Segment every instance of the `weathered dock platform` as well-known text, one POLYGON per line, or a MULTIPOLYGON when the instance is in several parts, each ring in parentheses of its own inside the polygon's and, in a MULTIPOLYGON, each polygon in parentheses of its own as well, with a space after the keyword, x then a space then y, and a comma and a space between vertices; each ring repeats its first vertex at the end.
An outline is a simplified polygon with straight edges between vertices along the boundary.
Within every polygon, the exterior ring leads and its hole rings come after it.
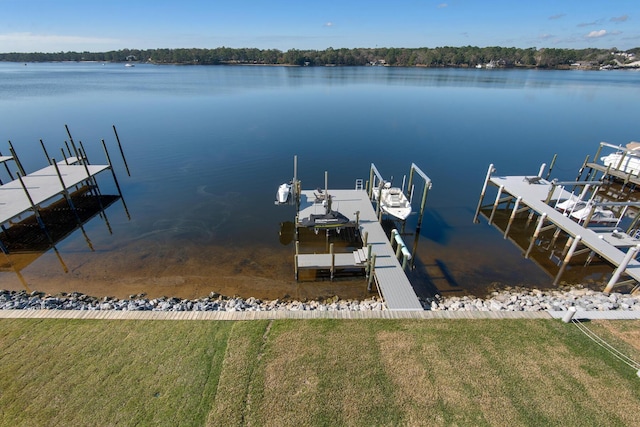
MULTIPOLYGON (((588 223, 580 224, 556 210, 550 201, 568 199, 572 194, 554 183, 538 176, 531 177, 523 176, 492 176, 494 165, 490 165, 474 219, 476 223, 488 183, 499 188, 495 201, 492 205, 485 205, 484 208, 492 208, 492 215, 488 217, 490 224, 497 206, 506 204, 506 208, 511 210, 510 219, 503 236, 508 237, 510 225, 517 214, 527 212, 532 216, 538 215, 536 231, 532 237, 529 249, 533 246, 540 230, 553 228, 565 232, 569 237, 559 274, 556 278, 557 283, 565 267, 570 261, 574 254, 590 252, 599 256, 610 263, 616 268, 605 290, 609 292, 615 286, 622 275, 626 274, 634 281, 640 283, 640 262, 632 258, 640 248, 640 240, 634 235, 630 235, 614 227, 590 227, 588 223), (580 244, 583 248, 577 249, 580 244), (510 209, 512 202, 514 207, 510 209)), ((529 250, 525 255, 527 258, 529 250)))
MULTIPOLYGON (((89 165, 69 164, 60 161, 57 165, 51 165, 0 186, 0 224, 4 224, 16 217, 62 194, 77 185, 91 178, 110 167, 109 165, 89 165)), ((76 158, 70 158, 68 162, 73 163, 76 158)), ((3 161, 11 160, 7 158, 3 161)))
MULTIPOLYGON (((375 266, 373 275, 381 295, 385 301, 389 310, 423 310, 422 306, 411 285, 376 215, 367 193, 363 188, 359 190, 329 190, 332 200, 332 209, 339 212, 357 224, 361 234, 367 236, 367 243, 371 245, 372 255, 375 255, 375 266)), ((316 203, 316 197, 313 191, 303 190, 299 196, 300 203, 298 219, 306 218, 312 215, 319 215, 325 213, 325 206, 321 203, 316 203)), ((330 269, 331 265, 331 254, 324 253, 318 254, 308 254, 300 253, 295 256, 298 268, 330 269)), ((335 254, 334 266, 344 268, 364 268, 364 260, 356 254, 335 254)))

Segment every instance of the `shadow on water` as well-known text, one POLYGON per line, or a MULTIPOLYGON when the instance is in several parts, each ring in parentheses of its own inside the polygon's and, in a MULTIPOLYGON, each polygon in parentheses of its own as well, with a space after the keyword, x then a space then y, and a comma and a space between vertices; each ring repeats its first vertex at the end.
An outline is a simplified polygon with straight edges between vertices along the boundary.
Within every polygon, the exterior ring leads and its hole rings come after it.
POLYGON ((441 245, 446 245, 449 241, 452 228, 442 216, 437 211, 430 209, 426 209, 424 213, 423 222, 425 225, 422 231, 423 236, 441 245))

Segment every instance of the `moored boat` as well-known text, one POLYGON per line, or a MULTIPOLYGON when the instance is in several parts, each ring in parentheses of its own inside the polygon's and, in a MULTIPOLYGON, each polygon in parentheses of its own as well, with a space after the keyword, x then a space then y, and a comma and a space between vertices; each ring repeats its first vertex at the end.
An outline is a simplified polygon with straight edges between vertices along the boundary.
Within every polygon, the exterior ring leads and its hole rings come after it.
POLYGON ((616 152, 600 158, 604 165, 616 170, 626 173, 636 174, 640 173, 640 143, 633 141, 627 144, 625 149, 616 152))
POLYGON ((380 207, 383 212, 403 221, 411 214, 412 208, 409 201, 401 189, 397 187, 392 187, 390 182, 382 182, 381 187, 373 188, 374 197, 377 201, 380 196, 380 207))
MULTIPOLYGON (((613 211, 604 209, 600 207, 596 206, 590 219, 589 220, 590 223, 605 224, 617 223, 618 219, 613 211)), ((592 209, 592 205, 589 203, 585 203, 584 207, 572 211, 569 216, 579 222, 583 222, 586 221, 588 216, 592 209)))
POLYGON ((276 195, 276 204, 283 204, 287 203, 290 197, 291 193, 291 184, 289 183, 282 183, 278 188, 276 195))

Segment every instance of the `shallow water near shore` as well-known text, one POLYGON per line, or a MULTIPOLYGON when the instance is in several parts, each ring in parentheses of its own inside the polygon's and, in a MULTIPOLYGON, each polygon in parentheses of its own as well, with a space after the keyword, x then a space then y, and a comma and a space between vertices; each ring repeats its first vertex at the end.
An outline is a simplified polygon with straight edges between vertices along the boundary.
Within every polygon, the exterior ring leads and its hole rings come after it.
MULTIPOLYGON (((409 277, 419 295, 481 293, 502 285, 548 287, 554 279, 485 221, 474 225, 472 219, 487 168, 493 162, 499 175, 533 175, 557 153, 559 158, 551 176, 564 180, 573 179, 587 154, 593 155, 600 140, 620 145, 640 138, 634 125, 640 86, 640 73, 631 71, 437 70, 432 69, 160 66, 87 63, 31 64, 0 64, 0 104, 3 112, 0 133, 12 142, 27 172, 47 165, 38 140, 42 138, 51 156, 60 159, 68 125, 74 139, 82 142, 92 163, 104 163, 101 138, 108 146, 131 219, 119 200, 105 210, 107 219, 97 216, 56 244, 56 248, 24 262, 13 255, 1 263, 0 288, 38 290, 51 293, 76 291, 97 296, 127 297, 132 294, 194 298, 214 292, 242 297, 312 299, 333 296, 362 299, 368 296, 364 279, 294 281, 293 246, 279 243, 280 224, 295 218, 292 206, 273 206, 276 187, 293 176, 293 155, 297 155, 303 188, 324 187, 324 170, 329 172, 329 188, 352 188, 356 179, 368 179, 370 162, 399 186, 413 161, 434 180, 420 234, 415 236, 416 214, 408 219, 405 238, 415 247, 416 263, 409 277), (111 126, 116 126, 132 175, 127 177, 111 126)), ((563 279, 598 283, 609 273, 594 274, 568 269, 563 279)), ((103 194, 117 194, 112 177, 103 173, 98 180, 103 194)))

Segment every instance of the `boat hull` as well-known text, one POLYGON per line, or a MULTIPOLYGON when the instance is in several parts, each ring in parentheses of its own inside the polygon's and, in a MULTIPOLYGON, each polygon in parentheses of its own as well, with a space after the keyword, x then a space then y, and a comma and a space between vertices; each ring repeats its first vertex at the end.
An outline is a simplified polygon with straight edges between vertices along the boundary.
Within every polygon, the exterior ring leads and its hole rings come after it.
POLYGON ((277 191, 276 196, 276 203, 283 204, 287 203, 290 197, 291 191, 291 185, 289 184, 285 183, 280 185, 277 191))
POLYGON ((402 191, 402 190, 396 187, 383 186, 382 189, 374 188, 374 196, 376 200, 380 197, 380 208, 383 212, 400 220, 404 221, 411 214, 412 210, 411 204, 402 191))
POLYGON ((618 170, 625 173, 630 173, 636 175, 640 172, 640 157, 634 154, 627 154, 623 156, 623 153, 613 153, 600 158, 603 163, 606 167, 611 167, 611 169, 618 170))

